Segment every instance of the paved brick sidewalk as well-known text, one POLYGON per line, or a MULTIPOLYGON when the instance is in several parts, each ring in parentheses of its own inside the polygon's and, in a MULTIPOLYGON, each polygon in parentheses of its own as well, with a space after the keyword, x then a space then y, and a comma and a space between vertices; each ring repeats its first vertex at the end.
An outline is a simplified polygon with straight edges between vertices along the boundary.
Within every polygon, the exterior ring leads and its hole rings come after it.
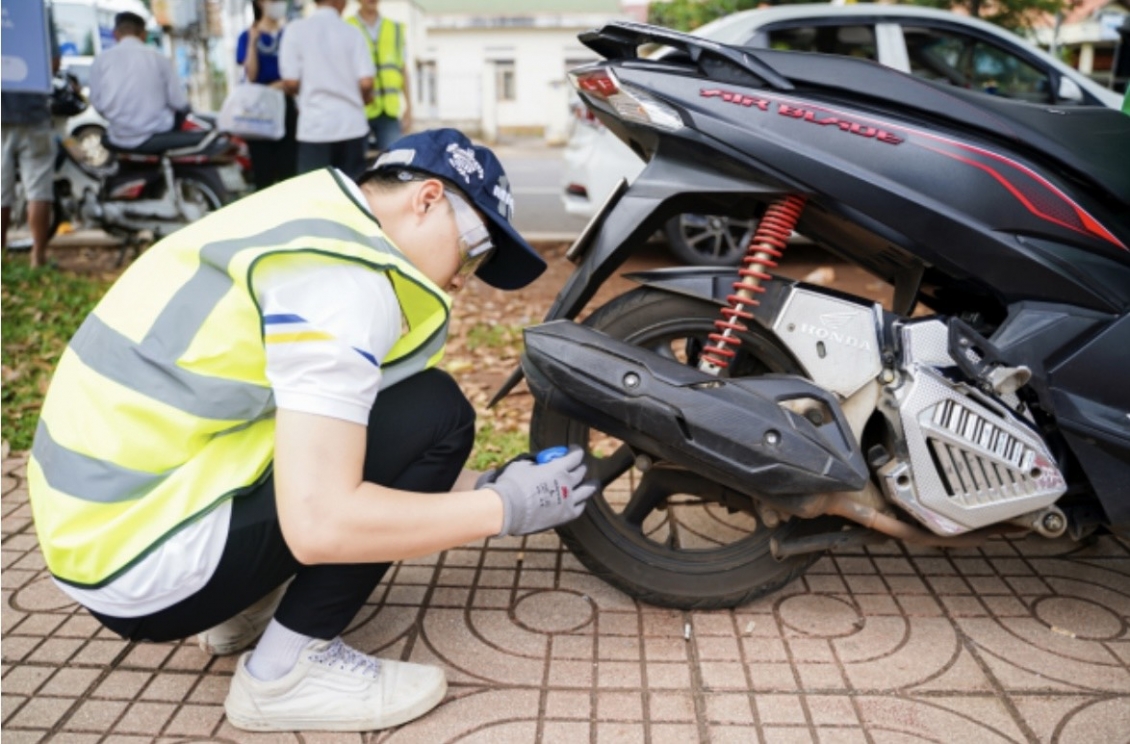
MULTIPOLYGON (((394 567, 347 635, 361 650, 445 666, 450 683, 448 699, 434 712, 413 724, 368 738, 376 742, 809 742, 1122 742, 1130 731, 1130 548, 1108 537, 1086 547, 1000 541, 976 551, 907 550, 895 545, 845 552, 823 559, 785 591, 733 612, 674 612, 640 605, 589 575, 549 534, 494 541, 394 567)), ((53 587, 36 546, 27 502, 22 456, 3 461, 2 534, 3 576, 3 744, 27 741, 362 741, 359 735, 252 736, 229 727, 221 711, 234 661, 206 656, 191 643, 133 645, 117 639, 53 587)))

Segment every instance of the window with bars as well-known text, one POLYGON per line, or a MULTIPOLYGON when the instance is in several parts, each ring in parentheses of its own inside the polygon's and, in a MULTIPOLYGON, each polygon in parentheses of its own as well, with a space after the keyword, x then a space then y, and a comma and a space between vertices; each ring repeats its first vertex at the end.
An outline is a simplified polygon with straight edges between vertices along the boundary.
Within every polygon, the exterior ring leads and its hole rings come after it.
POLYGON ((495 60, 496 88, 496 97, 498 101, 512 101, 516 100, 516 89, 515 66, 513 60, 495 60))

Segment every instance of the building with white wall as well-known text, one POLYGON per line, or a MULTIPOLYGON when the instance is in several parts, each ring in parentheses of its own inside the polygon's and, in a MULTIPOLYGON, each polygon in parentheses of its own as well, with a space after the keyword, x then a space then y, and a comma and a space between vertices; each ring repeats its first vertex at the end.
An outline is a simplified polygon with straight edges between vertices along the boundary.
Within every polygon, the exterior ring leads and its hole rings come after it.
POLYGON ((1052 16, 1048 16, 1043 24, 1033 30, 1033 36, 1038 44, 1046 48, 1053 49, 1064 57, 1067 62, 1100 83, 1119 90, 1127 83, 1124 78, 1115 79, 1115 58, 1120 38, 1119 29, 1130 22, 1130 0, 1079 0, 1069 7, 1058 21, 1052 16))
MULTIPOLYGON (((451 125, 490 142, 508 135, 543 135, 551 143, 564 142, 568 128, 570 87, 565 76, 568 69, 599 58, 576 38, 578 34, 619 18, 645 19, 647 0, 380 0, 380 14, 405 24, 409 81, 415 129, 451 125)), ((248 0, 188 0, 220 5, 225 36, 221 56, 228 60, 226 70, 228 90, 240 79, 240 70, 234 63, 235 41, 251 20, 248 0)), ((291 0, 297 16, 313 11, 313 0, 291 0)), ((357 13, 357 3, 349 2, 344 16, 357 13)))
POLYGON ((548 142, 562 142, 567 134, 569 91, 566 70, 598 58, 577 39, 578 34, 624 16, 620 0, 381 0, 381 13, 407 24, 409 62, 415 127, 454 126, 491 141, 503 136, 518 134, 544 136, 548 142))

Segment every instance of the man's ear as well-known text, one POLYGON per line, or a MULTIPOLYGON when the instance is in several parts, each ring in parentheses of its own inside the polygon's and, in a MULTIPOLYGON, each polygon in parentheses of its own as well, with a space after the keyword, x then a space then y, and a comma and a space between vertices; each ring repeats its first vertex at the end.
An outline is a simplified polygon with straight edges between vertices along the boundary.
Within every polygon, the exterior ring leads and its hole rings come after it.
POLYGON ((423 181, 420 188, 417 192, 414 202, 414 206, 417 212, 426 212, 434 205, 443 198, 444 190, 444 186, 442 182, 433 178, 423 181))

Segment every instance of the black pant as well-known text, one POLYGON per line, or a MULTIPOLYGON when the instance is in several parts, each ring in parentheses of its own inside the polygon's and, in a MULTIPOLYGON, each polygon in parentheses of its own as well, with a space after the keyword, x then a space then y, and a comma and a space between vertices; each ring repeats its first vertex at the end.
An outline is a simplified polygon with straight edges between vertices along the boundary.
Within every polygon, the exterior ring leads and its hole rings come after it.
POLYGON ((351 178, 357 178, 365 168, 366 143, 368 139, 367 135, 356 139, 331 142, 298 142, 298 173, 303 174, 329 166, 334 166, 351 178))
MULTIPOLYGON (((277 515, 273 479, 269 480, 234 501, 227 544, 217 569, 204 589, 169 608, 140 618, 114 618, 91 612, 107 627, 125 638, 160 642, 188 637, 229 619, 289 579, 294 577, 274 618, 293 632, 328 640, 344 631, 389 568, 388 563, 303 565, 294 558, 282 536, 277 515)), ((450 375, 435 369, 418 374, 380 393, 371 412, 364 469, 364 480, 399 489, 427 493, 449 492, 472 449, 475 412, 450 375)))
POLYGON ((297 175, 297 142, 295 138, 297 123, 297 108, 292 97, 286 95, 286 132, 280 140, 251 140, 247 142, 251 158, 254 184, 256 188, 260 190, 297 175))

